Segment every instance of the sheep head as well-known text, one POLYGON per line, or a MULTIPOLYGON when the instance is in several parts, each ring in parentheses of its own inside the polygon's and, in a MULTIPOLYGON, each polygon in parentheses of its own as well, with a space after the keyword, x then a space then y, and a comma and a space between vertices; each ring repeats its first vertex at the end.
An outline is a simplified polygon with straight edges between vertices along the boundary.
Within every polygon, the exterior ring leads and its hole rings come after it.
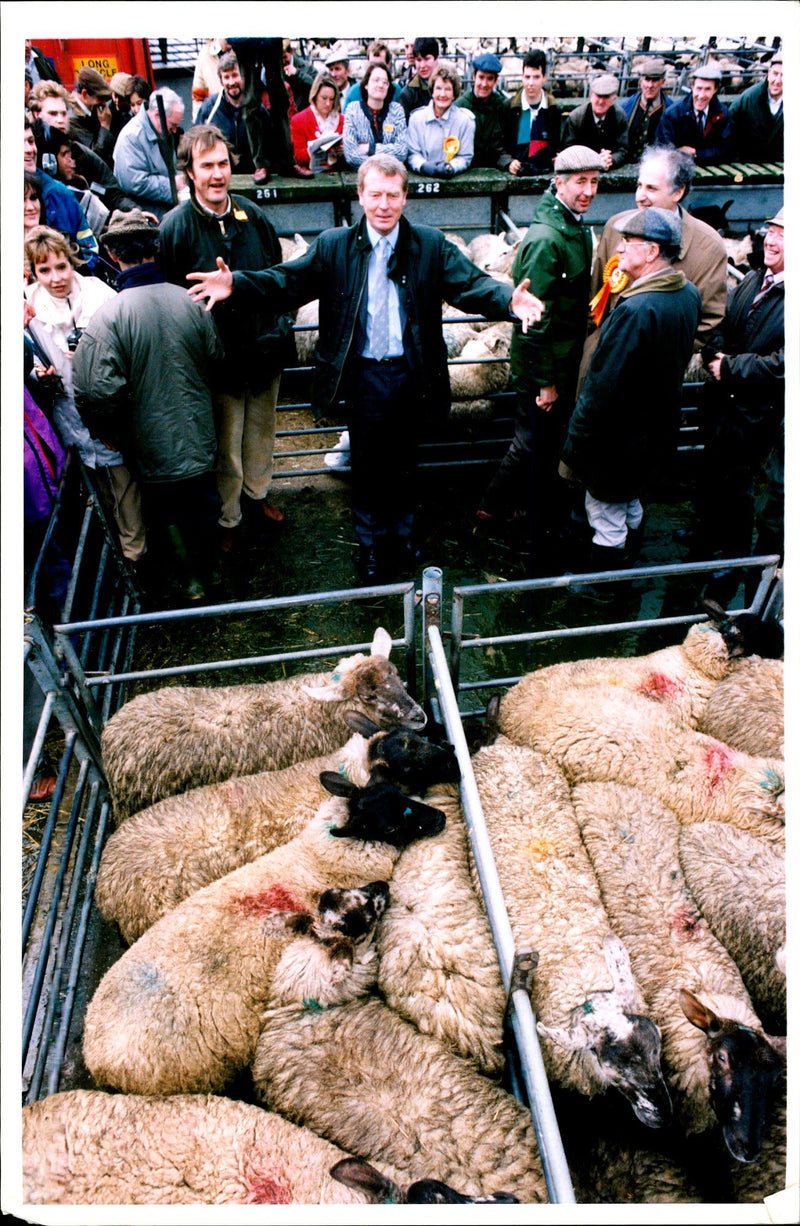
POLYGON ((757 654, 763 657, 779 658, 783 655, 784 647, 783 630, 777 622, 765 621, 754 614, 744 612, 731 616, 716 602, 707 598, 702 603, 711 625, 723 638, 730 659, 757 654))
POLYGON ((369 842, 381 842, 397 848, 403 848, 420 838, 430 837, 440 833, 445 827, 445 816, 441 811, 410 797, 392 785, 381 782, 371 782, 363 789, 332 771, 325 771, 320 774, 320 782, 333 796, 345 798, 347 803, 344 823, 330 829, 330 835, 340 838, 351 838, 369 842))
POLYGON ((398 727, 384 732, 368 717, 357 711, 347 711, 344 718, 348 726, 368 740, 367 761, 371 780, 389 783, 412 792, 422 792, 434 784, 460 781, 460 773, 454 748, 450 743, 437 744, 429 741, 411 729, 398 727))
POLYGON ((337 1162, 330 1170, 330 1175, 337 1181, 362 1193, 369 1203, 382 1204, 463 1203, 520 1203, 513 1195, 501 1192, 481 1197, 471 1197, 458 1192, 447 1184, 435 1179, 424 1179, 413 1182, 405 1192, 392 1180, 361 1158, 350 1157, 337 1162))
POLYGON ((719 1017, 694 994, 686 989, 679 991, 679 1003, 688 1021, 706 1033, 709 1074, 709 1096, 712 1108, 720 1124, 726 1146, 733 1158, 742 1163, 756 1162, 761 1150, 770 1096, 784 1072, 784 1060, 765 1036, 738 1021, 719 1017))
POLYGON ((648 1127, 659 1128, 669 1123, 672 1112, 671 1102, 660 1064, 661 1050, 661 1032, 651 1019, 636 1011, 636 989, 627 952, 618 937, 609 935, 604 940, 603 951, 614 985, 613 990, 592 992, 582 1004, 571 1011, 569 1027, 548 1027, 537 1021, 538 1033, 570 1051, 579 1052, 593 1077, 602 1087, 613 1086, 629 1101, 636 1117, 648 1127))
POLYGON ((387 632, 379 627, 375 632, 369 658, 360 653, 340 661, 324 685, 303 685, 303 692, 322 702, 346 702, 356 704, 382 727, 389 728, 402 725, 419 730, 428 722, 425 712, 408 693, 395 667, 388 659, 393 641, 387 632))

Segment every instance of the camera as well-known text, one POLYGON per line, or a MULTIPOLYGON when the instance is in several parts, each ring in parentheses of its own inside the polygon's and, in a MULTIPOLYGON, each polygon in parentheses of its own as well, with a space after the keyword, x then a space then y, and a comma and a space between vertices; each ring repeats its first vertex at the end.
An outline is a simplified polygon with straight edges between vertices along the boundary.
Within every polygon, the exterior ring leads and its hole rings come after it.
POLYGON ((71 353, 74 353, 85 329, 75 326, 65 338, 68 349, 71 353))

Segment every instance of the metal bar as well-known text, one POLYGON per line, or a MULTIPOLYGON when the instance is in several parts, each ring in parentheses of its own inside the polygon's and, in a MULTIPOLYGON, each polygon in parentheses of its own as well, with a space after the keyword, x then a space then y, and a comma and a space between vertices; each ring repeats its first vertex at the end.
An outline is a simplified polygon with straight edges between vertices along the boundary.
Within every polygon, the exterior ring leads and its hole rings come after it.
MULTIPOLYGON (((449 740, 454 746, 461 771, 461 799, 505 990, 509 994, 515 951, 514 938, 504 901, 467 745, 447 667, 439 627, 432 623, 428 628, 431 664, 449 740)), ((520 1056, 521 1068, 551 1203, 575 1203, 575 1197, 543 1062, 530 997, 523 989, 510 991, 512 1026, 520 1056)))
MULTIPOLYGON (((427 631, 429 626, 436 625, 441 632, 442 600, 442 568, 432 566, 424 568, 422 579, 422 603, 421 608, 423 645, 427 640, 427 631)), ((440 713, 433 706, 439 707, 433 690, 434 678, 427 664, 427 653, 423 649, 421 662, 423 681, 423 698, 426 709, 431 711, 435 722, 441 723, 440 713)))

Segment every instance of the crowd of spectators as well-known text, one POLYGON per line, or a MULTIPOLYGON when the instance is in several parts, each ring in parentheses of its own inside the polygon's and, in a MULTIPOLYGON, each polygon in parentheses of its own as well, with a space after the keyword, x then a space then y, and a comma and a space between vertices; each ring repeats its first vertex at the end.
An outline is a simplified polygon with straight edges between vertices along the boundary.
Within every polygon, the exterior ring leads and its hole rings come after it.
MULTIPOLYGON (((758 437, 773 462, 782 420, 782 215, 770 220, 770 326, 760 330, 771 357, 751 366, 725 355, 748 352, 740 295, 733 324, 726 326, 724 249, 718 235, 682 207, 696 166, 733 157, 783 160, 782 56, 773 55, 764 80, 748 89, 729 108, 718 99, 721 71, 713 60, 693 70, 690 91, 673 101, 664 93, 665 63, 649 59, 634 92, 620 100, 618 78, 602 71, 589 82, 587 99, 565 113, 549 90, 545 52, 536 49, 523 56, 520 87, 511 97, 501 90, 502 62, 489 51, 473 57, 468 87, 432 37, 405 40, 405 61, 396 65, 385 41, 370 42, 363 73, 356 79, 345 42, 331 46, 319 71, 285 39, 209 39, 198 60, 192 86, 192 122, 185 125, 184 102, 174 90, 119 71, 109 81, 89 66, 63 85, 48 59, 27 44, 24 161, 26 476, 41 488, 25 492, 39 526, 64 449, 73 447, 94 475, 116 523, 123 554, 145 587, 149 544, 160 535, 174 549, 188 599, 200 599, 214 579, 215 560, 235 547, 237 528, 248 505, 273 529, 286 517, 269 499, 275 435, 275 409, 292 321, 250 294, 202 311, 185 291, 187 273, 231 276, 230 287, 281 263, 280 245, 265 210, 230 189, 233 173, 266 183, 273 171, 305 177, 335 170, 358 170, 359 200, 365 192, 365 162, 376 192, 368 241, 391 233, 405 253, 407 171, 445 179, 476 166, 551 178, 513 271, 521 298, 490 300, 495 316, 515 319, 512 368, 517 401, 516 451, 505 464, 538 484, 542 497, 514 505, 510 488, 490 487, 479 513, 485 520, 547 508, 546 536, 558 539, 557 507, 575 506, 554 481, 560 454, 571 482, 591 455, 594 491, 589 519, 601 547, 618 549, 626 534, 625 510, 608 535, 609 499, 593 473, 599 454, 592 435, 608 370, 620 371, 626 336, 611 344, 626 320, 639 363, 625 358, 633 380, 650 365, 640 306, 608 283, 615 260, 624 286, 650 278, 664 328, 676 327, 675 353, 702 349, 715 383, 759 377, 769 385, 755 398, 772 424, 758 437), (637 214, 608 221, 593 262, 583 217, 605 173, 628 163, 638 167, 637 214), (525 467, 535 438, 547 439, 548 473, 525 467), (554 319, 565 325, 562 348, 552 347, 554 319), (665 310, 680 290, 683 316, 665 310), (545 312, 535 320, 528 309, 532 297, 545 312)), ((295 271, 306 297, 337 295, 317 251, 325 251, 324 234, 295 271)), ((391 395, 417 377, 406 341, 403 301, 392 298, 391 328, 398 352, 366 362, 409 362, 391 395)), ((489 292, 436 246, 437 272, 463 300, 489 292)), ((287 312, 298 305, 277 273, 266 280, 287 312)), ((713 421, 717 439, 725 434, 727 403, 718 397, 713 421)), ((637 501, 640 486, 620 481, 626 504, 637 501)), ((371 308, 350 337, 376 327, 371 308)), ((747 281, 746 316, 762 282, 747 281)), ((365 568, 368 579, 385 574, 378 564, 365 568)), ((376 274, 369 272, 369 294, 378 293, 376 274)), ((628 508, 627 530, 642 522, 628 508)))

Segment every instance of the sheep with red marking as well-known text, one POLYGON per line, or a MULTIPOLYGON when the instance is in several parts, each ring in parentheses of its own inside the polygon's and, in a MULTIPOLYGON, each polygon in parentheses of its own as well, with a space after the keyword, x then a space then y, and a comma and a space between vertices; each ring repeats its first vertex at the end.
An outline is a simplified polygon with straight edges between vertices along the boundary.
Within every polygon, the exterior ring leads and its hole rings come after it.
POLYGON ((715 936, 697 907, 681 871, 678 854, 680 823, 665 805, 643 791, 613 783, 578 784, 572 791, 574 810, 612 926, 624 942, 651 1013, 662 1032, 664 1065, 677 1118, 687 1134, 699 1133, 719 1125, 732 1156, 750 1162, 758 1153, 770 1089, 781 1063, 765 1035, 735 963, 715 936), (731 1037, 725 1049, 733 1084, 728 1096, 716 1093, 714 1065, 709 1063, 708 1046, 724 1028, 731 1037))
POLYGON ((380 782, 362 789, 329 772, 323 781, 332 794, 299 837, 196 892, 155 924, 107 971, 88 1006, 84 1030, 84 1061, 97 1085, 143 1094, 203 1092, 221 1089, 253 1057, 261 1013, 267 1006, 309 1000, 322 1007, 357 995, 374 977, 374 927, 389 895, 386 881, 403 846, 442 830, 444 815, 380 782), (365 881, 378 883, 358 889, 365 881))
POLYGON ((783 758, 785 750, 784 705, 784 663, 782 659, 756 656, 734 661, 728 676, 717 684, 710 695, 698 723, 698 730, 730 745, 736 749, 757 756, 783 758))
POLYGON ((361 652, 340 660, 331 673, 298 675, 274 682, 216 687, 165 687, 140 695, 125 704, 106 722, 101 739, 102 757, 117 822, 169 795, 236 776, 277 769, 341 748, 352 733, 344 717, 349 708, 357 708, 384 728, 405 725, 419 731, 427 723, 424 711, 408 694, 389 656, 393 640, 381 627, 375 632, 368 657, 361 652))
POLYGON ((362 787, 375 778, 418 793, 436 780, 457 780, 458 768, 452 746, 432 744, 408 728, 382 730, 369 718, 354 710, 343 715, 354 734, 341 750, 278 770, 237 777, 166 798, 122 822, 105 845, 99 866, 95 899, 103 917, 118 924, 125 941, 132 943, 155 922, 195 891, 296 837, 311 820, 327 794, 320 780, 320 773, 331 770, 362 787))
POLYGON ((257 1106, 213 1095, 156 1096, 111 1094, 87 1089, 61 1092, 22 1108, 22 1185, 25 1204, 207 1204, 332 1204, 459 1203, 466 1199, 507 1200, 511 1197, 466 1198, 432 1179, 401 1187, 390 1167, 382 1162, 380 1171, 311 1132, 257 1106))

